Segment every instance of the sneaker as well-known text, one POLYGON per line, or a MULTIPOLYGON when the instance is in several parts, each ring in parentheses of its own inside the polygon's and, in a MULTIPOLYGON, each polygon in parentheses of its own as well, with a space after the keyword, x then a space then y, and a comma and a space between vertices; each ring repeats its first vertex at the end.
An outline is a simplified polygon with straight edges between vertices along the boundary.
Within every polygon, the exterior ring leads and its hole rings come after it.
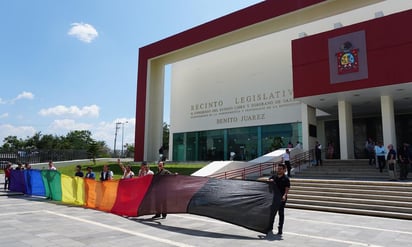
POLYGON ((167 217, 165 216, 160 217, 163 219, 164 219, 167 217))
POLYGON ((153 215, 155 216, 151 217, 151 219, 157 219, 161 217, 157 215, 153 215))

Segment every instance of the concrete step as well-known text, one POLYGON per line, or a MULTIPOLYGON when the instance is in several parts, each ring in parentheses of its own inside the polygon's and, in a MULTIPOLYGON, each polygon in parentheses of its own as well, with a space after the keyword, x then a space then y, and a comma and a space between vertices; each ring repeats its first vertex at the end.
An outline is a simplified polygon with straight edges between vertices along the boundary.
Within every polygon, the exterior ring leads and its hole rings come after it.
MULTIPOLYGON (((412 204, 412 197, 408 196, 391 195, 383 194, 375 195, 377 194, 371 194, 367 193, 369 194, 351 194, 352 198, 354 198, 366 200, 380 200, 386 203, 386 202, 390 201, 411 202, 412 204)), ((344 198, 348 196, 347 193, 333 193, 322 191, 311 191, 307 190, 309 191, 299 192, 299 193, 295 191, 288 196, 288 197, 296 199, 308 199, 303 197, 311 196, 339 198, 344 198)))
MULTIPOLYGON (((376 168, 360 167, 311 167, 308 169, 306 169, 299 172, 328 172, 332 171, 337 172, 354 172, 352 171, 359 172, 366 172, 381 173, 378 171, 380 170, 376 168)), ((384 169, 385 172, 387 172, 387 169, 384 169)))
MULTIPOLYGON (((295 176, 293 177, 300 178, 310 178, 314 179, 319 178, 326 178, 335 179, 339 178, 346 179, 355 178, 353 179, 374 180, 379 180, 386 181, 390 179, 388 171, 384 170, 381 174, 378 169, 367 165, 362 167, 352 167, 354 166, 349 167, 339 166, 335 167, 329 166, 330 167, 325 166, 319 167, 309 167, 305 169, 295 171, 295 176)), ((397 177, 399 177, 399 172, 397 172, 397 177)))
POLYGON ((351 191, 351 193, 355 192, 356 194, 356 190, 360 188, 363 190, 370 190, 374 191, 379 190, 388 191, 403 192, 407 192, 412 193, 412 186, 408 186, 388 185, 379 183, 373 184, 364 184, 360 186, 361 185, 355 184, 346 184, 338 183, 332 184, 314 183, 295 182, 295 180, 293 183, 293 189, 298 188, 326 188, 330 189, 334 188, 339 189, 346 189, 351 191))
POLYGON ((310 205, 298 204, 290 203, 288 202, 286 207, 289 208, 301 209, 306 210, 312 210, 330 212, 343 213, 361 215, 373 216, 382 217, 394 218, 399 219, 412 220, 412 214, 393 212, 384 211, 370 210, 361 209, 332 207, 315 205, 310 205))
POLYGON ((405 219, 412 219, 412 182, 369 181, 338 179, 319 179, 295 178, 291 178, 291 188, 289 193, 287 207, 333 212, 347 213, 405 219))
POLYGON ((350 196, 355 193, 358 194, 375 194, 386 195, 395 196, 406 197, 410 197, 412 193, 408 191, 402 191, 384 190, 374 191, 366 189, 364 189, 361 187, 355 190, 354 189, 336 188, 315 187, 315 186, 311 187, 301 186, 293 186, 290 191, 294 193, 305 193, 305 191, 318 191, 332 193, 340 193, 345 194, 348 196, 350 196))
POLYGON ((336 202, 352 204, 364 204, 370 206, 383 206, 387 207, 390 206, 402 208, 407 208, 412 214, 412 202, 403 201, 401 197, 396 198, 392 200, 374 199, 358 198, 357 195, 352 195, 355 196, 351 198, 345 197, 324 196, 302 195, 292 195, 288 197, 288 201, 292 201, 292 202, 297 200, 304 201, 329 202, 336 202))
POLYGON ((335 175, 324 175, 320 174, 320 175, 307 176, 303 177, 309 179, 314 179, 318 180, 323 179, 332 179, 351 180, 357 180, 361 181, 365 180, 376 181, 389 181, 391 180, 386 177, 374 176, 358 176, 360 177, 355 176, 347 175, 349 176, 335 175))
POLYGON ((301 183, 322 184, 340 184, 363 185, 361 186, 368 185, 373 185, 392 186, 407 187, 412 188, 412 182, 407 181, 403 182, 394 181, 388 182, 390 181, 379 181, 359 180, 351 180, 323 179, 317 180, 302 178, 296 178, 294 177, 290 179, 295 183, 301 183))
POLYGON ((288 199, 288 202, 292 203, 297 204, 297 203, 307 205, 321 206, 332 207, 344 208, 359 209, 366 210, 383 211, 394 212, 410 214, 412 215, 412 208, 408 207, 402 207, 386 205, 372 205, 360 203, 350 202, 346 202, 328 201, 324 200, 320 201, 306 200, 295 200, 291 199, 290 202, 288 199))

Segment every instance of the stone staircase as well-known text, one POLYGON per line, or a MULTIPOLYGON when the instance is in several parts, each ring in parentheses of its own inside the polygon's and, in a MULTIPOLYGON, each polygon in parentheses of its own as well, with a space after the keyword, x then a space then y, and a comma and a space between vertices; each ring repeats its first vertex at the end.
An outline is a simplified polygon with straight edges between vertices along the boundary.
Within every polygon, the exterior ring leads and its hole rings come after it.
POLYGON ((389 181, 388 171, 384 170, 382 174, 374 167, 369 166, 365 160, 347 161, 325 161, 322 167, 310 167, 303 171, 297 173, 291 180, 291 189, 289 193, 287 207, 291 208, 323 211, 364 215, 386 217, 412 220, 412 181, 389 181))
MULTIPOLYGON (((388 172, 385 168, 381 174, 375 166, 371 166, 368 164, 368 160, 324 160, 322 166, 311 166, 303 170, 296 171, 294 177, 299 178, 327 179, 333 179, 368 180, 373 180, 382 181, 389 180, 389 176, 388 172)), ((399 178, 399 172, 398 175, 399 178)))

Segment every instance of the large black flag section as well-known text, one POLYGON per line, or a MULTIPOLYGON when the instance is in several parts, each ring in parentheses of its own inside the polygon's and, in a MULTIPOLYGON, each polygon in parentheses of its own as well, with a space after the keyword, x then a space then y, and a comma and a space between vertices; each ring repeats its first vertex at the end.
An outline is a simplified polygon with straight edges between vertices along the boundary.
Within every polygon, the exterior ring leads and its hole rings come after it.
POLYGON ((274 200, 276 210, 280 204, 280 196, 278 190, 271 184, 265 182, 236 180, 209 179, 207 183, 192 197, 188 209, 188 213, 214 218, 266 234, 269 227, 271 206, 274 200))

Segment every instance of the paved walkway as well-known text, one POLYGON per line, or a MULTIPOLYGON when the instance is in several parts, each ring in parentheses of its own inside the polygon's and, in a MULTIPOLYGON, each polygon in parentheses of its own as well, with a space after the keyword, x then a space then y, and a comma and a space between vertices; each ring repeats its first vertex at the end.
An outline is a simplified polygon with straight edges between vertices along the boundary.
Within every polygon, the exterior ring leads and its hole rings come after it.
POLYGON ((40 198, 24 196, 8 196, 0 189, 0 219, 2 228, 0 236, 0 245, 9 247, 26 246, 42 247, 47 246, 146 246, 154 247, 167 246, 304 246, 328 247, 333 246, 412 246, 412 221, 331 213, 290 209, 286 209, 286 221, 283 235, 264 236, 259 233, 213 219, 189 214, 174 214, 168 215, 167 219, 151 220, 149 216, 134 218, 125 218, 115 215, 85 208, 60 204, 40 198))

